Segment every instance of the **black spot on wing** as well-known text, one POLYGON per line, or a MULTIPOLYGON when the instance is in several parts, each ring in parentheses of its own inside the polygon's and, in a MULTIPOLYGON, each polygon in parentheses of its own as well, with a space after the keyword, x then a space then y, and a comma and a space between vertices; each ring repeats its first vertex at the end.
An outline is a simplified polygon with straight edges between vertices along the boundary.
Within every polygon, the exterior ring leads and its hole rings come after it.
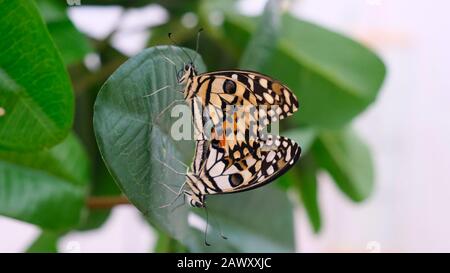
POLYGON ((236 187, 242 184, 244 180, 242 175, 239 173, 235 173, 229 176, 229 183, 234 187, 236 187))
POLYGON ((223 84, 223 89, 226 94, 234 94, 236 91, 236 84, 233 80, 227 79, 226 79, 223 84))

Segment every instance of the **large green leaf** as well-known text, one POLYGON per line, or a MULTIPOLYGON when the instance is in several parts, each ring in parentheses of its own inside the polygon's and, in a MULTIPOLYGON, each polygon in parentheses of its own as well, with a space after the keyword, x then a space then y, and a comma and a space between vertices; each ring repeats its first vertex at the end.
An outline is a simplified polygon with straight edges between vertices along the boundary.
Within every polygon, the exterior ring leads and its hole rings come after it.
POLYGON ((83 60, 84 56, 92 51, 92 49, 86 37, 80 32, 76 28, 68 18, 66 10, 67 4, 65 1, 51 0, 39 0, 37 3, 49 31, 64 60, 65 64, 69 64, 83 60))
MULTIPOLYGON (((362 111, 375 100, 385 75, 385 67, 381 60, 370 50, 358 43, 346 37, 316 25, 296 18, 287 13, 282 17, 277 49, 271 54, 271 58, 259 70, 287 84, 297 95, 300 101, 300 114, 295 116, 300 122, 317 127, 333 128, 342 126, 362 111)), ((206 25, 210 35, 221 41, 224 47, 239 56, 250 40, 250 35, 256 28, 255 20, 251 20, 239 14, 230 3, 226 4, 222 1, 202 1, 201 14, 205 23, 211 22, 208 19, 210 14, 220 12, 225 16, 222 26, 206 25)))
POLYGON ((10 1, 0 0, 0 31, 3 41, 0 45, 0 105, 6 113, 0 118, 0 149, 33 150, 45 147, 50 147, 61 141, 68 133, 72 125, 74 104, 70 81, 58 52, 55 47, 33 1, 25 0, 10 1))
POLYGON ((348 128, 338 131, 330 131, 322 132, 319 136, 313 147, 313 154, 319 165, 329 172, 340 189, 352 200, 358 202, 367 198, 373 190, 374 182, 374 174, 372 158, 368 147, 358 135, 352 130, 348 128))
MULTIPOLYGON (((175 69, 165 56, 179 62, 176 57, 186 58, 179 48, 157 47, 145 50, 125 63, 109 78, 100 91, 94 106, 94 128, 101 153, 109 170, 119 186, 129 199, 149 220, 154 225, 186 244, 191 240, 190 231, 187 221, 188 208, 181 207, 170 214, 170 210, 159 207, 169 202, 175 196, 162 183, 179 185, 183 183, 184 177, 172 172, 155 159, 173 163, 174 168, 181 170, 174 158, 182 158, 180 145, 193 147, 193 143, 175 143, 170 134, 170 112, 162 116, 154 126, 152 122, 173 100, 181 98, 181 94, 172 88, 159 92, 158 96, 144 97, 154 91, 168 85, 176 86, 175 69)), ((200 70, 205 70, 201 60, 197 57, 197 65, 200 70)))
MULTIPOLYGON (((272 193, 270 189, 220 197, 211 197, 208 201, 210 219, 219 218, 224 223, 229 240, 216 242, 217 232, 210 235, 212 247, 203 246, 203 232, 191 227, 188 223, 188 215, 192 213, 188 205, 181 206, 172 212, 172 208, 159 208, 171 201, 176 196, 162 184, 173 185, 175 191, 184 183, 185 176, 174 173, 159 161, 163 161, 182 173, 185 169, 176 161, 192 158, 194 143, 190 141, 175 141, 171 134, 171 125, 176 121, 170 117, 170 111, 160 114, 175 99, 182 99, 182 95, 176 89, 175 67, 165 58, 171 59, 180 68, 182 60, 187 61, 185 53, 189 54, 196 62, 199 72, 205 71, 205 67, 200 57, 190 50, 173 47, 154 47, 145 50, 125 63, 109 78, 100 91, 95 104, 94 127, 99 148, 109 170, 122 190, 128 198, 146 217, 152 225, 184 244, 191 251, 256 251, 252 244, 262 247, 257 251, 293 251, 292 212, 284 193, 272 193), (260 209, 264 200, 271 200, 271 206, 277 210, 277 215, 273 216, 274 225, 266 225, 266 212, 260 209), (244 234, 251 235, 253 243, 248 242, 239 246, 244 234), (167 85, 173 86, 152 96, 146 96, 167 85)), ((187 124, 191 124, 189 108, 186 108, 188 115, 187 124)), ((193 211, 202 215, 203 210, 193 209, 193 211)))
POLYGON ((208 199, 208 211, 210 214, 210 222, 214 224, 213 217, 216 218, 222 229, 224 234, 228 238, 225 242, 218 235, 214 236, 210 236, 211 240, 211 244, 223 244, 227 243, 233 250, 243 252, 293 252, 295 249, 293 214, 292 206, 287 196, 286 192, 280 190, 274 185, 271 185, 247 192, 228 195, 215 196, 208 199))
POLYGON ((0 214, 28 222, 50 230, 61 230, 76 226, 79 222, 83 209, 87 183, 89 179, 89 161, 81 145, 73 135, 69 135, 63 142, 49 149, 38 152, 21 153, 4 151, 0 152, 0 214))
MULTIPOLYGON (((295 243, 292 206, 285 192, 280 190, 273 184, 256 190, 228 195, 219 195, 208 198, 207 211, 196 209, 191 210, 203 221, 203 226, 198 227, 192 234, 196 240, 189 247, 190 252, 293 252, 295 248, 295 243), (210 246, 204 246, 206 219, 206 212, 209 216, 207 240, 210 246), (268 211, 277 212, 270 215, 271 221, 267 221, 268 211)), ((177 244, 164 234, 160 234, 160 240, 155 250, 160 252, 181 251, 177 244)))

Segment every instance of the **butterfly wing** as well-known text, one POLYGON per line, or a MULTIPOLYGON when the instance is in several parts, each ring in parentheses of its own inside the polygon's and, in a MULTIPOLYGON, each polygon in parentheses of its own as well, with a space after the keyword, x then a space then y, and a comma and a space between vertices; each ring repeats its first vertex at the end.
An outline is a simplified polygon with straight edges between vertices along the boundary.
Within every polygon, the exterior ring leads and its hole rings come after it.
MULTIPOLYGON (((209 99, 204 103, 209 103, 218 107, 222 107, 229 104, 236 105, 242 105, 267 106, 267 118, 263 115, 264 126, 273 121, 279 120, 291 115, 298 110, 299 105, 296 97, 293 93, 287 86, 268 76, 257 72, 244 70, 231 70, 229 71, 219 71, 207 73, 199 75, 201 81, 208 78, 210 80, 209 99), (279 109, 269 113, 271 105, 279 109)), ((205 93, 205 100, 207 98, 205 93)))
POLYGON ((279 120, 293 114, 298 108, 298 100, 288 87, 265 75, 253 71, 237 70, 220 71, 202 74, 195 77, 193 86, 196 90, 191 104, 195 127, 197 131, 197 139, 220 139, 222 147, 226 149, 227 154, 236 159, 242 157, 255 150, 254 139, 258 138, 261 130, 273 121, 279 120), (213 125, 213 130, 206 132, 202 131, 207 123, 204 113, 213 125), (238 106, 231 112, 229 106, 238 106), (204 133, 212 134, 204 138, 204 133))
POLYGON ((261 140, 255 156, 250 154, 239 160, 233 160, 225 156, 225 150, 219 147, 211 146, 200 175, 202 181, 216 189, 207 193, 209 194, 219 194, 232 193, 250 190, 264 185, 270 183, 283 174, 292 167, 299 158, 301 150, 298 144, 288 138, 268 136, 265 140, 261 140))

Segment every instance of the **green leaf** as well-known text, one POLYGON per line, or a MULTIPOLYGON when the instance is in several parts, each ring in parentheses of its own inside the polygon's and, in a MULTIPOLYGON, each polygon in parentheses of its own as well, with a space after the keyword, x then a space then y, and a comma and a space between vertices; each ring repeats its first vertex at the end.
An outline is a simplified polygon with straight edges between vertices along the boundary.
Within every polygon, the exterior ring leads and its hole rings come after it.
MULTIPOLYGON (((210 236, 212 247, 204 247, 203 242, 203 232, 195 229, 188 224, 188 215, 193 211, 201 214, 203 210, 191 209, 186 205, 176 208, 159 208, 170 202, 176 196, 163 185, 174 185, 174 190, 178 190, 186 177, 175 173, 165 166, 159 161, 163 161, 181 173, 185 169, 176 161, 192 158, 194 143, 187 141, 175 141, 171 134, 171 125, 175 120, 170 118, 170 113, 160 113, 175 100, 182 99, 182 95, 175 89, 176 84, 175 69, 167 57, 181 68, 181 61, 186 59, 186 54, 178 47, 151 47, 127 61, 109 78, 100 91, 95 104, 94 115, 94 127, 98 144, 106 165, 119 186, 129 199, 145 216, 153 226, 179 241, 191 251, 241 251, 258 250, 253 246, 260 246, 259 251, 289 251, 293 250, 292 211, 284 193, 272 193, 270 189, 220 197, 215 196, 208 199, 208 208, 211 218, 220 218, 229 238, 226 242, 216 243, 217 236, 210 236), (263 209, 265 200, 271 200, 271 209, 278 211, 273 224, 266 224, 267 213, 263 209), (173 86, 152 96, 147 95, 168 85, 173 86), (244 234, 253 240, 244 243, 244 234), (228 208, 222 208, 226 202, 228 208)), ((184 49, 195 60, 199 72, 205 71, 205 67, 200 57, 191 50, 184 49)), ((191 125, 190 114, 185 121, 191 125)), ((187 106, 188 115, 191 112, 187 106)))
POLYGON ((89 161, 81 145, 73 135, 69 135, 63 142, 49 149, 38 152, 30 153, 9 152, 5 151, 0 152, 0 214, 28 222, 49 230, 61 230, 76 226, 79 222, 83 209, 87 183, 89 179, 89 161))
POLYGON ((296 19, 289 15, 283 16, 282 39, 279 49, 265 71, 286 82, 297 94, 301 104, 299 120, 318 127, 339 127, 348 122, 375 100, 385 75, 385 68, 381 60, 368 49, 346 37, 310 23, 296 19), (286 73, 286 71, 299 71, 296 73, 286 73))
POLYGON ((260 18, 257 26, 240 60, 240 67, 244 69, 254 70, 256 71, 260 70, 269 59, 272 53, 276 48, 278 38, 279 38, 281 23, 281 15, 282 11, 281 9, 282 1, 272 0, 267 2, 264 12, 260 18))
POLYGON ((374 174, 372 158, 368 147, 358 135, 352 130, 348 128, 340 131, 330 131, 322 132, 319 136, 313 147, 313 154, 319 165, 325 169, 331 175, 338 186, 350 199, 356 202, 362 201, 369 197, 373 190, 374 182, 374 174))
POLYGON ((291 129, 287 131, 282 133, 282 135, 289 138, 293 140, 299 144, 301 148, 301 154, 302 156, 308 153, 313 143, 316 138, 317 133, 315 129, 307 127, 303 128, 291 129))
MULTIPOLYGON (((267 74, 287 84, 298 96, 300 103, 299 115, 294 116, 298 121, 315 127, 326 128, 336 128, 344 125, 361 112, 375 100, 385 76, 385 67, 382 61, 370 50, 358 43, 344 36, 308 22, 296 18, 286 12, 282 17, 277 48, 270 55, 269 60, 265 61, 263 66, 258 71, 267 74)), ((206 28, 211 36, 221 41, 224 47, 235 54, 240 55, 250 40, 250 35, 256 28, 255 21, 239 14, 230 3, 226 5, 221 1, 204 1, 200 12, 204 22, 209 23, 208 16, 213 12, 221 11, 224 15, 224 23, 219 27, 209 24, 206 28)))
POLYGON ((71 64, 82 60, 88 53, 92 52, 92 48, 89 43, 86 37, 80 32, 76 28, 69 19, 66 11, 67 3, 56 0, 39 0, 37 3, 49 31, 53 39, 61 54, 65 64, 71 64))
POLYGON ((301 159, 303 160, 299 163, 299 167, 295 169, 296 174, 298 174, 298 179, 295 184, 298 190, 303 204, 314 232, 319 232, 321 227, 321 221, 320 210, 318 200, 317 183, 317 168, 316 164, 311 156, 307 156, 301 159))
POLYGON ((208 198, 208 211, 210 215, 210 223, 217 229, 209 234, 209 242, 216 247, 229 247, 227 251, 240 252, 295 252, 294 226, 293 221, 293 209, 286 192, 280 190, 274 185, 269 185, 261 188, 246 192, 227 195, 219 195, 208 198), (220 238, 217 224, 220 224, 224 234, 228 239, 224 240, 220 238))
POLYGON ((61 234, 49 231, 42 231, 41 233, 35 240, 28 248, 26 251, 28 253, 58 253, 57 244, 61 234))
POLYGON ((157 231, 158 239, 156 244, 154 248, 154 252, 157 253, 173 253, 186 252, 187 250, 186 248, 173 238, 160 231, 157 231))
POLYGON ((25 0, 10 1, 0 0, 0 32, 3 40, 8 42, 0 43, 0 105, 4 110, 5 114, 0 118, 0 148, 19 150, 35 150, 45 147, 51 147, 66 137, 72 125, 74 102, 70 81, 58 52, 55 47, 33 1, 25 0))
MULTIPOLYGON (((94 128, 98 145, 103 158, 110 172, 122 191, 128 198, 146 217, 152 225, 180 241, 187 246, 195 242, 190 228, 187 222, 188 208, 184 205, 170 214, 170 209, 160 207, 170 202, 176 196, 166 188, 162 183, 180 185, 184 182, 184 176, 176 174, 161 164, 158 160, 167 162, 180 171, 184 169, 174 158, 183 159, 183 153, 187 159, 193 155, 193 142, 172 140, 170 129, 172 121, 169 110, 156 121, 157 116, 172 102, 177 99, 182 99, 181 93, 175 90, 176 85, 175 68, 165 57, 170 59, 181 67, 180 61, 187 58, 179 47, 153 47, 145 50, 121 65, 106 82, 101 89, 96 100, 94 108, 94 128), (145 97, 153 92, 167 85, 173 86, 153 96, 145 97)), ((196 60, 196 67, 201 71, 206 70, 199 56, 196 60)), ((186 49, 189 55, 194 56, 194 52, 186 49)))

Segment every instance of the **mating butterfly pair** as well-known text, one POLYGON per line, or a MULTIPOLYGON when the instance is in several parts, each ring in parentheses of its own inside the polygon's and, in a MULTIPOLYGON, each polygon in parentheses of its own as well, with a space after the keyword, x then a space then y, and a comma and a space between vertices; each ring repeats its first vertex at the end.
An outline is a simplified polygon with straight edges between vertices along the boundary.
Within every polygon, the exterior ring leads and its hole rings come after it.
POLYGON ((284 118, 293 114, 298 108, 298 100, 288 87, 269 77, 252 71, 236 70, 211 72, 198 75, 192 60, 180 70, 177 75, 178 84, 185 84, 184 97, 191 108, 195 128, 200 128, 200 136, 196 144, 196 148, 191 170, 186 176, 186 180, 182 187, 188 186, 183 192, 188 199, 191 206, 204 207, 206 195, 241 192, 259 187, 271 182, 288 170, 299 158, 301 150, 298 144, 288 138, 261 134, 262 129, 270 123, 284 118), (229 116, 225 110, 229 105, 245 107, 229 116), (205 112, 213 124, 211 131, 204 132, 205 118, 205 112), (237 126, 244 113, 249 117, 237 126))

